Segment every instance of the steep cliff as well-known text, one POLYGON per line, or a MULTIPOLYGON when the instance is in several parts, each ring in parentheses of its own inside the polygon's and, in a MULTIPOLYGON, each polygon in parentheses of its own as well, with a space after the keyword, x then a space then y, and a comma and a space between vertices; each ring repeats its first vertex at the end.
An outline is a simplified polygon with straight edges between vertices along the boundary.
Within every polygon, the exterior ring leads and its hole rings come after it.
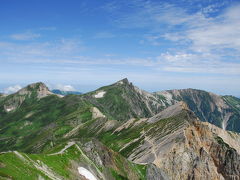
POLYGON ((171 90, 153 93, 157 97, 164 98, 168 105, 171 105, 179 101, 183 101, 186 102, 190 109, 198 116, 200 120, 205 122, 209 122, 215 125, 224 129, 233 131, 240 132, 240 113, 239 104, 240 100, 234 97, 230 98, 229 96, 221 96, 208 92, 200 90, 192 89, 182 89, 180 90, 171 90))

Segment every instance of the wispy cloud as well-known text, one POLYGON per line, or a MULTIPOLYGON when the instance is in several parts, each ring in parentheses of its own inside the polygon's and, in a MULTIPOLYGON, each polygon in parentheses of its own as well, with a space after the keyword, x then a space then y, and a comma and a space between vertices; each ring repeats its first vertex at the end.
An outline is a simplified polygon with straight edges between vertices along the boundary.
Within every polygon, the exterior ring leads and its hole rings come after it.
POLYGON ((11 86, 4 89, 4 93, 6 94, 10 94, 14 93, 18 91, 22 88, 20 85, 13 85, 15 86, 11 86))
POLYGON ((202 54, 203 53, 199 54, 178 53, 172 54, 168 53, 164 53, 157 57, 157 62, 163 66, 158 67, 160 68, 161 67, 163 71, 174 72, 188 73, 213 74, 240 75, 240 64, 236 62, 235 63, 222 61, 217 55, 209 54, 210 53, 202 54))
POLYGON ((76 90, 72 85, 68 85, 58 84, 54 86, 54 89, 58 89, 64 91, 75 91, 76 90))
POLYGON ((176 42, 179 41, 188 41, 191 48, 197 51, 229 48, 239 50, 240 28, 240 5, 236 5, 224 10, 224 12, 213 17, 207 15, 219 11, 220 7, 224 6, 228 1, 214 3, 190 13, 188 8, 179 7, 175 4, 160 1, 156 2, 140 0, 135 0, 124 4, 114 1, 106 6, 106 10, 114 12, 116 8, 120 9, 127 6, 130 10, 129 13, 123 14, 115 14, 113 22, 117 25, 123 28, 143 28, 148 29, 149 36, 144 36, 151 44, 156 45, 164 38, 168 40, 176 42))
POLYGON ((11 36, 9 37, 15 40, 32 40, 40 37, 41 35, 37 33, 29 32, 26 32, 22 33, 9 35, 11 36))
POLYGON ((167 72, 190 73, 203 73, 233 75, 240 75, 240 63, 233 61, 231 62, 223 61, 218 54, 208 53, 196 53, 194 52, 190 53, 186 51, 160 53, 159 56, 142 58, 132 57, 119 58, 118 56, 105 56, 96 58, 81 55, 82 50, 81 43, 73 41, 68 42, 64 41, 59 41, 56 43, 45 43, 41 44, 19 45, 11 43, 0 43, 1 52, 4 52, 7 59, 0 59, 6 62, 12 62, 20 64, 24 63, 27 64, 39 64, 40 67, 45 66, 54 70, 54 67, 61 68, 64 72, 68 67, 73 68, 72 71, 76 71, 84 69, 88 69, 92 67, 96 68, 96 66, 99 68, 107 66, 111 66, 139 68, 147 68, 157 72, 167 72))
MULTIPOLYGON (((169 47, 164 53, 160 52, 156 55, 148 57, 142 57, 137 55, 128 57, 126 56, 121 58, 117 56, 104 56, 92 57, 91 54, 87 55, 81 52, 86 48, 81 40, 73 39, 60 39, 53 41, 47 41, 39 43, 29 43, 23 44, 4 42, 0 42, 0 51, 2 60, 23 63, 29 62, 34 63, 41 63, 47 65, 51 64, 71 67, 75 66, 83 68, 88 68, 88 66, 114 66, 114 65, 146 68, 146 67, 154 71, 186 73, 205 73, 231 75, 240 75, 240 62, 238 61, 240 56, 240 6, 238 5, 226 9, 220 14, 213 16, 209 16, 209 14, 219 12, 223 3, 216 3, 194 11, 190 11, 184 7, 180 7, 175 4, 170 4, 174 1, 163 1, 159 2, 155 1, 135 0, 132 1, 112 1, 103 7, 104 10, 112 13, 112 21, 116 27, 126 30, 131 28, 139 30, 140 29, 142 37, 140 42, 155 46, 161 50, 163 42, 170 43, 169 47), (121 13, 123 8, 126 13, 121 13)), ((97 32, 92 38, 103 39, 110 38, 114 38, 115 34, 108 32, 97 32)), ((50 30, 52 27, 46 27, 45 30, 50 30)), ((193 2, 201 3, 201 0, 193 2)), ((22 36, 17 36, 19 40, 22 36)), ((114 54, 112 51, 108 54, 114 54)), ((192 1, 187 2, 192 3, 192 1)))
POLYGON ((72 39, 67 39, 63 38, 58 40, 53 41, 39 42, 40 43, 30 42, 25 44, 21 44, 12 42, 0 42, 0 55, 1 60, 7 59, 7 61, 18 61, 18 62, 31 60, 29 61, 33 62, 41 59, 44 63, 44 59, 54 59, 65 58, 74 56, 79 55, 79 53, 83 51, 85 47, 84 46, 80 40, 72 39))
POLYGON ((109 11, 115 14, 113 22, 119 27, 123 28, 142 29, 145 33, 139 43, 162 47, 164 43, 169 42, 168 46, 171 47, 168 51, 155 58, 151 58, 151 62, 157 69, 165 71, 174 72, 201 73, 230 74, 240 74, 240 62, 238 61, 240 57, 240 4, 235 4, 226 8, 230 1, 213 1, 208 5, 203 6, 201 1, 181 1, 181 3, 187 3, 187 6, 178 6, 176 1, 173 5, 172 1, 161 1, 157 2, 140 0, 133 0, 124 4, 117 1, 113 1, 106 7, 106 11, 109 11), (127 14, 119 14, 115 13, 115 10, 127 6, 127 14), (188 9, 190 3, 192 7, 193 3, 198 9, 188 9))

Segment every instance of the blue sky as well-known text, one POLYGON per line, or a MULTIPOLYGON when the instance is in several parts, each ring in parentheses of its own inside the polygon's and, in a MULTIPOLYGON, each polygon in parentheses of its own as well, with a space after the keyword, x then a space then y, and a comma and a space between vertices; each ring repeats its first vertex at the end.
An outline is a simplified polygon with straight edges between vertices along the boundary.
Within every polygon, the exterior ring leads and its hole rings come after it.
POLYGON ((167 89, 192 88, 202 89, 221 94, 231 94, 240 97, 240 1, 226 0, 167 0, 130 0, 90 0, 71 0, 67 1, 59 0, 11 0, 2 0, 0 6, 0 91, 11 92, 33 82, 43 81, 51 88, 74 89, 84 92, 92 90, 100 86, 109 84, 126 77, 140 88, 150 91, 157 91, 167 89))

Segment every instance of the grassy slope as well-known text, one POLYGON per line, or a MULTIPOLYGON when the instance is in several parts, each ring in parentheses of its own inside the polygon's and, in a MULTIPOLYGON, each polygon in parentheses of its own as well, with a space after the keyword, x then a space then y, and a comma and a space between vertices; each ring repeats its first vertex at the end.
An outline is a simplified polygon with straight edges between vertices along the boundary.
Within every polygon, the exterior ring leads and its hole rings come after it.
POLYGON ((130 126, 129 128, 125 129, 125 128, 118 132, 110 131, 101 133, 98 138, 107 146, 111 148, 116 151, 119 151, 123 156, 128 157, 133 151, 136 148, 143 142, 145 136, 141 136, 144 131, 145 135, 151 137, 155 137, 160 138, 165 136, 173 132, 179 128, 181 126, 190 118, 188 118, 188 114, 185 110, 183 112, 175 116, 169 118, 163 119, 154 123, 151 123, 143 122, 136 126, 130 126), (128 143, 133 141, 134 139, 138 139, 138 140, 132 143, 131 143, 123 149, 120 151, 120 149, 125 145, 128 143))
POLYGON ((67 152, 61 155, 56 155, 50 156, 42 154, 29 154, 21 153, 21 155, 28 161, 25 161, 20 158, 14 152, 10 152, 5 154, 1 154, 0 157, 0 161, 2 165, 2 168, 0 168, 0 175, 3 176, 9 176, 15 179, 36 179, 40 176, 44 177, 48 179, 44 172, 43 172, 35 167, 34 164, 35 163, 41 166, 41 163, 37 162, 39 161, 43 162, 46 165, 55 173, 57 177, 61 177, 68 178, 70 177, 70 174, 68 170, 68 166, 70 165, 70 161, 78 158, 81 157, 79 152, 78 152, 76 148, 69 148, 67 152))
POLYGON ((125 82, 121 84, 120 83, 116 83, 112 85, 103 87, 95 91, 83 95, 85 98, 97 107, 109 117, 107 118, 123 121, 125 121, 131 118, 146 117, 150 117, 151 113, 144 102, 143 101, 141 95, 134 90, 133 85, 128 83, 129 82, 125 82), (106 92, 103 98, 94 98, 93 96, 98 92, 102 91, 106 92))
POLYGON ((65 150, 63 154, 52 155, 44 154, 30 154, 20 153, 24 159, 21 158, 13 152, 3 153, 5 154, 0 154, 0 179, 8 178, 29 180, 32 179, 36 179, 40 176, 46 179, 52 179, 47 174, 40 169, 35 167, 36 165, 41 167, 45 166, 45 169, 47 169, 56 177, 63 179, 74 179, 79 176, 77 171, 77 167, 82 166, 88 169, 92 169, 91 171, 97 176, 101 179, 101 175, 97 172, 103 173, 105 177, 109 177, 117 179, 130 179, 129 174, 131 174, 138 179, 145 179, 145 166, 136 165, 128 161, 119 154, 110 152, 112 155, 113 164, 108 165, 104 166, 100 166, 95 163, 94 159, 90 159, 84 151, 78 149, 79 145, 74 145, 69 148, 65 150))
POLYGON ((90 111, 91 105, 82 99, 78 96, 70 95, 63 98, 60 98, 54 95, 52 95, 39 100, 35 100, 33 103, 31 98, 25 100, 21 107, 12 112, 7 113, 2 111, 0 121, 1 125, 0 136, 0 151, 11 150, 18 150, 27 151, 31 149, 35 142, 45 141, 57 139, 62 135, 74 128, 75 124, 83 122, 91 119, 91 115, 90 111))
POLYGON ((234 113, 233 115, 228 122, 228 128, 226 129, 230 130, 233 130, 237 132, 240 132, 240 99, 236 97, 232 96, 223 96, 224 101, 232 108, 234 113))
MULTIPOLYGON (((26 152, 51 152, 52 146, 62 148, 58 145, 68 141, 70 138, 63 138, 64 135, 76 127, 78 125, 82 123, 83 127, 79 129, 75 138, 82 138, 85 133, 92 134, 92 132, 89 128, 90 125, 96 125, 93 123, 97 122, 101 124, 100 119, 94 120, 92 118, 91 107, 93 106, 80 96, 70 95, 62 98, 52 95, 38 100, 34 98, 35 94, 34 95, 27 97, 20 107, 14 111, 7 113, 3 111, 1 113, 0 123, 4 126, 1 128, 0 143, 0 151, 14 150, 18 150, 26 152)), ((1 167, 0 171, 1 177, 12 177, 18 179, 31 179, 32 177, 36 178, 40 175, 46 177, 44 174, 30 164, 22 162, 14 153, 0 154, 1 167)), ((55 156, 49 156, 42 154, 25 154, 34 161, 40 160, 56 173, 58 175, 67 179, 69 179, 69 169, 66 170, 69 160, 74 158, 73 157, 69 158, 71 154, 62 156, 57 155, 55 156)), ((130 167, 132 172, 138 174, 139 178, 144 179, 145 173, 145 167, 140 165, 135 165, 127 161, 120 155, 116 155, 114 159, 115 164, 114 167, 108 167, 108 172, 117 179, 127 179, 129 169, 130 167)), ((0 107, 2 105, 5 103, 0 101, 0 107)), ((103 170, 106 167, 102 167, 103 170)), ((12 98, 10 95, 9 99, 12 98)))

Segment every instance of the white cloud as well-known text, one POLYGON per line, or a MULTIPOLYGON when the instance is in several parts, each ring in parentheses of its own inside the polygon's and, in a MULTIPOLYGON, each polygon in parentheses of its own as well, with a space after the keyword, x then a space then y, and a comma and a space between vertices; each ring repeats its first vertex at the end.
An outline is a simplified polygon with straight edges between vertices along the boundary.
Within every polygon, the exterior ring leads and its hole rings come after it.
MULTIPOLYGON (((154 45, 160 45, 163 40, 178 44, 179 45, 185 44, 179 47, 168 45, 175 48, 156 57, 148 57, 144 58, 132 57, 119 58, 116 56, 107 56, 95 58, 88 56, 81 56, 81 52, 84 48, 82 42, 74 39, 63 39, 55 41, 39 43, 33 43, 23 44, 0 42, 0 51, 2 60, 11 61, 21 63, 34 63, 43 64, 46 69, 48 65, 53 65, 60 69, 73 68, 77 69, 99 68, 109 65, 129 66, 127 65, 142 67, 165 72, 176 72, 224 74, 225 75, 240 74, 239 63, 240 52, 240 6, 231 7, 222 14, 215 17, 211 17, 205 16, 205 14, 217 11, 218 5, 210 6, 204 10, 189 14, 186 9, 166 3, 160 3, 148 1, 136 0, 129 2, 129 7, 134 6, 134 11, 129 11, 116 20, 118 25, 129 28, 147 28, 143 42, 147 41, 154 45)), ((105 8, 114 13, 116 9, 122 9, 117 6, 118 1, 116 1, 105 8)), ((95 38, 110 38, 113 34, 106 32, 99 32, 95 38)))
POLYGON ((15 40, 32 40, 40 37, 41 35, 36 33, 28 32, 23 32, 25 33, 14 34, 10 35, 11 38, 15 40))
POLYGON ((236 62, 234 63, 235 62, 228 63, 230 62, 223 61, 216 55, 209 53, 200 53, 198 54, 184 53, 179 52, 174 54, 166 53, 162 53, 161 55, 157 57, 157 61, 159 65, 158 67, 156 66, 157 69, 160 69, 164 71, 173 72, 196 73, 207 74, 205 73, 217 74, 240 75, 240 64, 236 62))
POLYGON ((55 59, 72 57, 79 53, 83 51, 84 47, 81 41, 73 39, 66 39, 62 38, 62 39, 54 41, 49 41, 41 42, 37 43, 31 42, 25 44, 21 44, 12 42, 0 42, 0 53, 1 57, 0 61, 3 60, 4 56, 6 56, 9 62, 10 61, 27 61, 28 59, 32 61, 32 62, 37 61, 39 59, 44 61, 44 59, 48 59, 55 58, 55 59))
POLYGON ((231 49, 240 52, 240 5, 228 8, 224 13, 214 18, 205 17, 203 14, 197 13, 193 15, 189 14, 190 15, 184 14, 180 15, 173 18, 181 25, 184 27, 178 32, 168 32, 162 35, 165 39, 176 42, 183 41, 189 41, 189 48, 197 52, 202 52, 221 51, 223 55, 226 49, 231 49), (189 18, 182 18, 187 15, 189 18), (182 21, 184 19, 187 21, 182 21))
MULTIPOLYGON (((129 2, 127 7, 131 9, 128 13, 123 15, 119 14, 115 15, 119 18, 113 21, 119 26, 123 28, 143 29, 146 32, 142 40, 138 41, 142 44, 148 43, 155 46, 157 45, 161 46, 168 39, 170 44, 166 45, 172 48, 168 53, 163 53, 157 58, 152 57, 147 61, 142 59, 142 64, 144 65, 148 64, 156 69, 163 71, 174 72, 200 73, 223 74, 227 75, 235 74, 240 75, 240 64, 239 60, 240 56, 240 5, 229 6, 230 1, 221 2, 219 1, 211 1, 205 8, 201 1, 193 1, 198 4, 198 10, 194 12, 187 9, 190 5, 180 7, 175 4, 170 4, 170 2, 158 2, 139 0, 134 0, 129 2), (215 12, 214 16, 210 15, 215 12)), ((116 2, 109 7, 114 7, 113 10, 109 9, 105 9, 114 12, 118 5, 118 9, 121 8, 121 3, 116 2)))
POLYGON ((4 93, 6 94, 10 94, 14 93, 18 91, 22 88, 20 85, 13 85, 15 86, 11 86, 9 87, 4 89, 4 93))
POLYGON ((231 2, 225 1, 224 2, 218 1, 207 2, 210 4, 205 7, 201 1, 194 1, 199 7, 198 11, 190 13, 187 7, 191 6, 185 0, 187 6, 183 8, 169 2, 164 2, 160 1, 158 2, 139 0, 134 0, 124 4, 116 1, 110 3, 110 7, 114 7, 113 10, 107 6, 106 10, 113 12, 119 5, 118 10, 122 7, 129 7, 129 13, 124 14, 116 13, 121 11, 116 11, 113 22, 123 28, 143 28, 151 34, 142 38, 145 39, 152 45, 161 45, 162 38, 182 44, 183 42, 188 43, 189 47, 188 48, 197 52, 208 51, 222 51, 222 55, 225 53, 224 49, 232 49, 240 52, 240 5, 231 6, 224 11, 222 10, 220 14, 212 17, 208 14, 219 12, 221 8, 230 3, 231 2))
POLYGON ((64 91, 75 91, 76 89, 71 85, 65 85, 59 84, 55 86, 55 89, 58 89, 64 91))
POLYGON ((227 12, 217 19, 208 23, 193 29, 187 30, 185 37, 192 41, 194 50, 202 50, 206 51, 218 49, 223 50, 226 48, 230 48, 236 50, 240 52, 240 6, 237 6, 233 8, 230 8, 227 12))

